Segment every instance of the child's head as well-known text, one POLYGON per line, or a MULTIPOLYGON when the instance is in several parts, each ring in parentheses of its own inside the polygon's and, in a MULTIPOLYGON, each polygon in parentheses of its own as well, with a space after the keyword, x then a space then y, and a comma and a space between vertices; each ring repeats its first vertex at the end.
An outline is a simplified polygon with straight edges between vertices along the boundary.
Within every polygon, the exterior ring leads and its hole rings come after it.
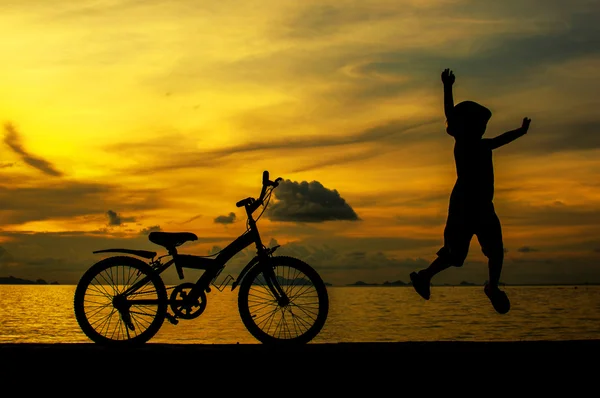
POLYGON ((485 132, 487 124, 492 115, 491 111, 487 108, 473 101, 464 101, 454 106, 452 114, 446 122, 447 126, 447 133, 457 139, 480 139, 485 132))

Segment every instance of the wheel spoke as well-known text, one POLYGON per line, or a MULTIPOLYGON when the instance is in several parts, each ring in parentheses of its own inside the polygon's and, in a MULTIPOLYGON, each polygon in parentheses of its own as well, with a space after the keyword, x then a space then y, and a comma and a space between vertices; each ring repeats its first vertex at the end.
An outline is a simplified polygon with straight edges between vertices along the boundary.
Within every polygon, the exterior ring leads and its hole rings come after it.
POLYGON ((250 273, 242 283, 239 300, 240 314, 249 331, 259 340, 263 342, 306 342, 311 340, 320 330, 323 326, 328 312, 328 301, 326 287, 313 269, 302 261, 283 256, 284 261, 279 258, 273 258, 272 262, 273 272, 270 277, 274 278, 272 284, 280 286, 285 296, 279 300, 265 280, 266 275, 259 268, 250 273))
POLYGON ((160 328, 165 318, 167 305, 166 290, 161 279, 156 275, 151 274, 151 270, 146 264, 127 257, 115 257, 104 260, 91 268, 83 276, 77 287, 75 297, 75 310, 77 320, 86 335, 94 341, 103 344, 136 342, 143 343, 152 337, 160 328), (143 283, 125 297, 122 293, 143 280, 143 283), (156 304, 139 304, 130 298, 140 298, 156 304))

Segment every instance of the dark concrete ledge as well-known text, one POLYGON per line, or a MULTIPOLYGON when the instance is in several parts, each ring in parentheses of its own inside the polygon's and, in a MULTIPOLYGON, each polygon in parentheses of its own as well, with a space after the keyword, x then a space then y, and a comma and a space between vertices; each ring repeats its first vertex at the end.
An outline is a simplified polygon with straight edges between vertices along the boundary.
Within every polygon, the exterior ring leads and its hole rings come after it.
POLYGON ((437 378, 457 377, 460 382, 474 386, 480 382, 505 383, 529 385, 539 393, 543 386, 567 386, 571 392, 587 383, 595 383, 598 376, 597 360, 600 356, 600 340, 485 342, 444 342, 343 343, 309 344, 298 347, 280 347, 257 344, 162 344, 148 343, 136 348, 108 348, 90 343, 58 344, 0 344, 1 372, 6 379, 26 376, 36 378, 53 374, 68 375, 83 373, 91 380, 98 375, 107 375, 120 382, 135 376, 144 379, 172 380, 189 377, 194 380, 199 377, 225 383, 240 377, 272 378, 272 382, 285 388, 285 379, 279 376, 309 378, 313 382, 320 379, 324 383, 333 379, 338 381, 337 388, 350 386, 363 387, 379 382, 406 382, 425 375, 437 378))
POLYGON ((110 348, 91 343, 76 343, 38 344, 30 343, 0 344, 0 357, 6 360, 28 358, 35 361, 52 360, 59 358, 67 360, 90 359, 101 360, 124 356, 134 356, 140 360, 166 358, 173 360, 182 360, 199 357, 215 361, 233 358, 251 358, 255 360, 272 355, 291 355, 298 358, 324 359, 343 362, 347 358, 357 357, 375 359, 391 356, 419 355, 464 357, 486 355, 517 358, 536 358, 586 355, 595 357, 600 354, 600 340, 534 341, 478 342, 440 341, 372 343, 329 343, 319 344, 313 343, 301 346, 271 346, 260 344, 165 344, 147 343, 138 347, 110 348))

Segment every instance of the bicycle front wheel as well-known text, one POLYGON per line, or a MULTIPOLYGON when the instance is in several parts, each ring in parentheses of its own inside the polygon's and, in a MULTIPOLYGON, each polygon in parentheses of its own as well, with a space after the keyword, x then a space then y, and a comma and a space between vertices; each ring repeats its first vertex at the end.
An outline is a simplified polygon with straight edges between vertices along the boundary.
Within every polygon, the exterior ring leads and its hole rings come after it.
POLYGON ((241 318, 248 331, 258 340, 265 344, 304 344, 316 337, 323 327, 328 315, 329 301, 325 283, 313 268, 299 259, 283 256, 271 257, 269 266, 258 265, 251 269, 241 282, 238 298, 238 306, 241 318), (278 299, 270 287, 273 277, 285 294, 284 300, 278 299))
POLYGON ((102 260, 91 267, 81 278, 76 288, 74 299, 74 309, 77 322, 86 336, 96 343, 110 346, 143 344, 156 334, 164 322, 167 310, 167 292, 162 279, 153 271, 149 265, 138 259, 124 256, 117 256, 102 260))

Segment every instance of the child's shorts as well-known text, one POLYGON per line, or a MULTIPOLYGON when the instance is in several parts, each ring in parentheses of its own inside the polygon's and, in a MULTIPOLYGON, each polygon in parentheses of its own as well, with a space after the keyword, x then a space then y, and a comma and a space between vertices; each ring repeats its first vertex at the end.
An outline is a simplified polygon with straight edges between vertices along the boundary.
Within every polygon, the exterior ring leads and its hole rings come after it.
POLYGON ((474 234, 476 235, 481 246, 482 251, 485 256, 489 258, 502 258, 504 254, 501 226, 499 219, 495 212, 493 205, 485 206, 485 210, 481 210, 471 213, 449 212, 446 225, 444 232, 444 246, 437 252, 437 256, 445 258, 453 266, 458 267, 462 266, 468 254, 471 240, 474 234))

